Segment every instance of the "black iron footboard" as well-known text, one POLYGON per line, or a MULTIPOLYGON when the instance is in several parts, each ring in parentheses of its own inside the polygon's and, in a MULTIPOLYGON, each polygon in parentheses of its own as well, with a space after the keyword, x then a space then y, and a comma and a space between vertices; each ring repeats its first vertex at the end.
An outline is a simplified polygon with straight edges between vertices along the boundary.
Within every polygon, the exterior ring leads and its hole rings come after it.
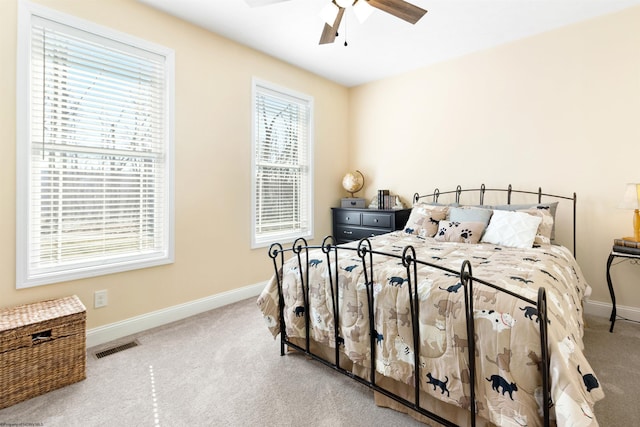
MULTIPOLYGON (((470 414, 477 414, 476 389, 476 364, 475 360, 476 340, 473 306, 474 285, 480 284, 510 295, 536 307, 539 317, 543 403, 543 421, 545 426, 550 426, 550 391, 547 328, 548 323, 546 293, 543 287, 539 288, 536 302, 473 276, 470 262, 465 260, 459 272, 431 263, 416 259, 415 249, 411 246, 405 247, 402 254, 381 252, 373 249, 368 239, 361 240, 356 248, 336 245, 333 236, 326 237, 321 246, 310 246, 305 239, 297 239, 290 249, 285 249, 278 243, 271 245, 268 255, 272 258, 278 287, 281 347, 281 355, 285 355, 285 347, 289 347, 303 353, 307 356, 324 364, 413 410, 446 426, 457 426, 454 423, 422 407, 420 403, 420 339, 419 316, 421 308, 419 303, 417 274, 418 266, 429 266, 458 276, 464 290, 464 307, 468 345, 467 354, 470 377, 470 414), (399 259, 406 270, 406 279, 410 305, 410 318, 413 332, 414 364, 413 386, 415 391, 414 401, 408 400, 378 385, 376 379, 376 342, 373 279, 375 266, 373 262, 373 254, 399 259), (340 287, 338 283, 338 253, 344 251, 356 252, 362 263, 364 274, 369 319, 370 353, 370 378, 363 378, 346 369, 342 368, 340 362, 341 355, 340 344, 345 340, 339 336, 340 320, 338 306, 340 287), (331 361, 322 356, 311 351, 310 339, 309 270, 307 263, 310 249, 321 249, 326 258, 330 282, 334 325, 335 360, 331 361), (302 286, 305 328, 305 345, 301 346, 291 341, 287 335, 284 313, 284 302, 281 273, 285 262, 285 253, 289 253, 297 257, 299 277, 302 286)), ((476 417, 471 415, 471 425, 476 426, 476 417)))

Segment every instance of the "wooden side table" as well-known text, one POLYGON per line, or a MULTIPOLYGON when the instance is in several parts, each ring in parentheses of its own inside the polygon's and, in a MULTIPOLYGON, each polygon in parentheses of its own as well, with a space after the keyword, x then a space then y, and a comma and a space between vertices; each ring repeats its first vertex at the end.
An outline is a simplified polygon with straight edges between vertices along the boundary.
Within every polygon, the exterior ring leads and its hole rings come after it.
POLYGON ((607 281, 612 302, 612 310, 610 318, 611 325, 610 326, 610 332, 613 332, 615 321, 617 316, 615 295, 610 273, 610 268, 614 259, 617 258, 621 258, 625 259, 636 260, 636 263, 640 263, 640 255, 633 254, 629 253, 625 253, 616 251, 614 246, 609 256, 607 261, 606 272, 606 277, 607 281))

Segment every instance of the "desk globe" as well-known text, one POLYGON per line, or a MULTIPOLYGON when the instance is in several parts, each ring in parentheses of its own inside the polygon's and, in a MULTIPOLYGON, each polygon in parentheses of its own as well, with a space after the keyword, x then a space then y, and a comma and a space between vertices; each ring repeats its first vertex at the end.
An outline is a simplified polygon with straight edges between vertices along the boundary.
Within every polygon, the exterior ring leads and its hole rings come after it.
POLYGON ((354 194, 362 189, 364 185, 364 178, 361 172, 357 170, 353 172, 348 172, 343 178, 342 185, 345 190, 351 194, 351 197, 354 197, 354 194))

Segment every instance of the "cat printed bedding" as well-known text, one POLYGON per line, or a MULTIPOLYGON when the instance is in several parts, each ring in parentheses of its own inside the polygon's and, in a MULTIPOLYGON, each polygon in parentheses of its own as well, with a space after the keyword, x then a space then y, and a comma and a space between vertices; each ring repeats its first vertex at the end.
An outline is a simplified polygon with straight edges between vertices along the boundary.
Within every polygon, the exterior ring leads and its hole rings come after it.
MULTIPOLYGON (((372 287, 374 303, 375 371, 385 379, 410 388, 414 377, 414 352, 409 298, 404 267, 398 258, 382 255, 402 252, 406 246, 414 247, 417 259, 458 271, 466 259, 473 265, 473 276, 507 291, 534 300, 540 286, 545 288, 548 302, 548 335, 551 413, 557 426, 598 426, 593 411, 594 403, 605 395, 583 352, 583 331, 582 302, 590 293, 590 288, 569 249, 550 243, 551 230, 546 213, 533 211, 528 215, 541 217, 533 226, 535 231, 530 243, 518 244, 523 239, 511 230, 506 234, 496 230, 483 240, 491 225, 489 221, 463 212, 455 221, 440 212, 417 211, 404 230, 370 238, 374 250, 372 287)), ((488 425, 511 426, 542 426, 539 316, 536 308, 506 293, 480 283, 475 285, 473 295, 476 347, 476 417, 488 425)), ((309 317, 309 340, 322 347, 335 348, 335 320, 329 271, 338 271, 339 350, 353 365, 352 372, 366 372, 371 359, 371 340, 365 276, 361 260, 354 251, 338 251, 337 264, 328 269, 330 261, 320 249, 302 253, 301 267, 295 257, 285 263, 278 273, 282 292, 280 297, 277 277, 273 276, 258 299, 258 305, 274 338, 280 333, 280 302, 287 338, 306 338, 305 317, 309 317), (300 277, 308 274, 308 301, 301 285, 300 277)), ((427 265, 419 265, 416 279, 419 302, 419 379, 422 391, 445 406, 469 410, 470 405, 467 336, 464 307, 464 293, 458 276, 427 265)), ((499 214, 502 229, 509 226, 499 214)), ((357 247, 357 241, 344 246, 357 247)), ((527 217, 516 221, 531 222, 527 217)))

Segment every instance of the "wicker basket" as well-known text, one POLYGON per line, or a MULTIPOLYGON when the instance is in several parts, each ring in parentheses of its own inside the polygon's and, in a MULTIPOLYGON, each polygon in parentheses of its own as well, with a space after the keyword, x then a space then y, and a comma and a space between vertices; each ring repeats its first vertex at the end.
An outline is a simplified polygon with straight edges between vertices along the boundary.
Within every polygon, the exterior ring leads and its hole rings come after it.
POLYGON ((72 296, 59 299, 51 300, 0 310, 0 409, 64 386, 83 380, 86 376, 86 309, 77 296, 72 296))

